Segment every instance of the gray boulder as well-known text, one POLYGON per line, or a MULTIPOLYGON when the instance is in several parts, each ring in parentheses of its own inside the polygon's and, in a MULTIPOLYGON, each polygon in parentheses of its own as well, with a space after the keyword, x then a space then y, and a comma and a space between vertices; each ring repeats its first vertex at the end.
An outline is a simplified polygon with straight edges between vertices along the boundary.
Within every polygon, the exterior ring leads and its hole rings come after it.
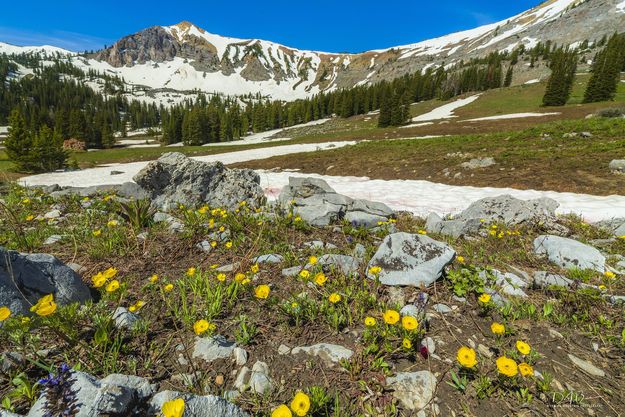
MULTIPOLYGON (((443 275, 444 268, 454 260, 456 254, 453 248, 446 244, 432 239, 426 235, 402 233, 393 233, 385 238, 368 264, 369 269, 374 266, 380 266, 379 280, 384 284, 391 285, 413 286, 417 287, 430 285, 443 275)), ((376 279, 374 275, 368 272, 369 278, 376 279)))
POLYGON ((606 229, 616 236, 625 236, 625 218, 615 218, 613 219, 605 220, 598 223, 597 222, 597 226, 606 229))
POLYGON ((363 200, 355 200, 349 197, 336 193, 324 180, 312 178, 289 177, 289 185, 284 187, 278 199, 281 206, 286 207, 293 205, 293 213, 306 222, 317 227, 323 227, 344 219, 356 227, 374 228, 381 222, 386 221, 395 214, 389 207, 382 203, 363 200))
MULTIPOLYGON (((134 415, 147 401, 155 392, 154 387, 146 380, 137 376, 112 375, 100 380, 86 373, 78 371, 72 371, 73 381, 71 387, 76 396, 76 403, 78 410, 75 417, 98 417, 104 415, 134 415)), ((48 413, 45 409, 46 397, 44 393, 33 406, 28 414, 28 417, 43 417, 48 413)))
POLYGON ((260 177, 254 171, 246 169, 238 170, 226 168, 221 162, 207 163, 193 160, 180 153, 165 153, 157 160, 151 162, 134 177, 134 181, 147 191, 155 206, 167 209, 180 204, 195 206, 206 203, 212 207, 220 207, 234 210, 243 200, 251 207, 259 207, 265 200, 263 191, 260 185, 260 177))
POLYGON ((540 235, 534 241, 534 251, 536 255, 545 256, 554 264, 565 269, 590 269, 595 270, 601 273, 605 272, 605 257, 595 248, 575 240, 551 235, 540 235))
POLYGON ((201 337, 196 337, 192 357, 195 359, 201 359, 207 362, 210 362, 218 359, 229 358, 233 356, 234 350, 237 346, 234 342, 230 342, 224 337, 220 335, 214 335, 216 336, 203 338, 201 337))
POLYGON ((443 219, 436 215, 429 215, 425 229, 432 233, 439 233, 456 237, 467 235, 476 234, 482 226, 482 222, 489 223, 497 222, 513 226, 521 225, 526 226, 540 225, 547 228, 558 228, 555 210, 559 205, 554 199, 544 198, 526 201, 518 199, 509 195, 500 195, 502 196, 484 198, 473 203, 464 211, 450 219, 443 219))
POLYGON ((552 286, 557 286, 561 287, 570 288, 573 284, 572 280, 562 275, 554 274, 544 271, 535 271, 533 278, 533 283, 535 287, 540 288, 546 288, 552 286))
POLYGON ((609 165, 609 168, 612 173, 617 174, 625 174, 625 159, 621 160, 612 160, 609 165))
POLYGON ((184 417, 248 417, 248 414, 235 405, 220 397, 210 395, 204 396, 198 396, 190 394, 184 394, 173 391, 162 391, 155 395, 151 400, 149 404, 148 416, 160 415, 162 406, 166 402, 179 398, 184 399, 185 405, 184 417))
POLYGON ((484 168, 491 166, 496 164, 494 157, 486 157, 484 158, 474 158, 467 162, 463 162, 461 165, 462 168, 473 170, 473 169, 484 168))
POLYGON ((16 315, 31 314, 29 310, 42 296, 53 294, 56 303, 62 305, 78 302, 85 302, 91 299, 90 290, 83 282, 78 274, 69 267, 53 256, 46 254, 23 254, 0 247, 0 306, 7 306, 16 315))
POLYGON ((525 298, 527 295, 524 290, 524 289, 528 288, 530 283, 516 275, 512 273, 503 273, 498 270, 494 270, 490 271, 480 271, 479 276, 485 280, 492 276, 496 285, 501 288, 501 292, 506 295, 525 298))
POLYGON ((84 197, 91 196, 98 194, 113 194, 123 199, 130 200, 132 199, 137 200, 146 199, 150 196, 137 183, 131 182, 127 182, 122 184, 104 185, 85 187, 58 187, 58 185, 54 187, 48 187, 47 190, 53 198, 57 199, 61 197, 73 194, 79 195, 84 197))

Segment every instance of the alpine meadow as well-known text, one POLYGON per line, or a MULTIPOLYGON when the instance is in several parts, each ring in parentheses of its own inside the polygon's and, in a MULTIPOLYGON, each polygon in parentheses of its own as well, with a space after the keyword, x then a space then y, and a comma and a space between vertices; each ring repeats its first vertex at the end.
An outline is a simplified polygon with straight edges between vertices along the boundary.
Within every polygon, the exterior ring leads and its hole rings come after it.
POLYGON ((495 4, 487 2, 423 4, 401 0, 390 7, 352 1, 334 4, 188 2, 183 6, 156 2, 50 3, 35 0, 29 5, 5 4, 0 19, 0 417, 372 417, 625 416, 625 2, 621 0, 549 0, 541 3, 495 4), (215 26, 223 36, 204 30, 215 26))

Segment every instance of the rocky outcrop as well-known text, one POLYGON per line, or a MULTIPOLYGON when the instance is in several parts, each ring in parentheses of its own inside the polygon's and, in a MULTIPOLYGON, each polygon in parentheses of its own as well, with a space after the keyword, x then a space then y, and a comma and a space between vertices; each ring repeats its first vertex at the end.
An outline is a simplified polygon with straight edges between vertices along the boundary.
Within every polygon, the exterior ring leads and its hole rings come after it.
POLYGON ((559 204, 554 200, 547 198, 543 198, 527 201, 518 199, 509 195, 501 195, 501 196, 485 198, 472 203, 469 207, 459 214, 447 219, 444 219, 433 213, 428 216, 426 224, 427 231, 431 233, 438 233, 455 237, 475 234, 482 228, 483 224, 496 223, 503 223, 510 226, 532 226, 539 225, 545 228, 562 229, 557 223, 555 211, 559 204))
POLYGON ((616 174, 625 175, 625 160, 612 160, 609 164, 609 168, 612 173, 616 174))
POLYGON ((206 204, 212 207, 231 209, 238 207, 241 202, 246 202, 249 206, 254 207, 261 205, 264 200, 264 194, 260 185, 260 177, 254 171, 246 169, 228 169, 221 162, 207 163, 193 160, 180 153, 166 153, 157 160, 151 162, 133 178, 149 195, 155 206, 166 210, 179 204, 194 206, 206 204))
POLYGON ((288 186, 284 187, 278 199, 283 208, 292 205, 294 214, 313 226, 322 227, 343 219, 349 221, 353 226, 371 228, 378 226, 379 222, 386 222, 389 218, 394 217, 394 212, 389 207, 382 203, 363 200, 355 200, 349 197, 336 193, 324 180, 313 178, 290 177, 288 186))
POLYGON ((382 284, 396 286, 409 286, 418 287, 430 285, 443 275, 444 268, 454 260, 456 252, 447 244, 432 239, 426 235, 403 233, 388 234, 368 264, 368 277, 372 279, 379 279, 382 284), (371 272, 371 267, 378 267, 382 270, 377 275, 371 272))
POLYGON ((56 304, 62 305, 77 302, 84 302, 91 299, 90 290, 82 281, 79 275, 69 267, 53 256, 46 254, 23 254, 0 247, 0 306, 6 306, 16 315, 30 314, 29 309, 42 297, 53 293, 56 304))

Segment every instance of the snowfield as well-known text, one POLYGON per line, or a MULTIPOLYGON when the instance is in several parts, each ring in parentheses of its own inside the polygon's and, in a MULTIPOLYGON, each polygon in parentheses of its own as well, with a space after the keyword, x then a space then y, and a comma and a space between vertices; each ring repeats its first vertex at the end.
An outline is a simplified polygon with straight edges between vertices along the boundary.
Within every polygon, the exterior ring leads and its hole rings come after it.
POLYGON ((562 113, 556 112, 547 112, 545 113, 518 113, 490 116, 472 119, 467 120, 465 121, 472 122, 481 121, 496 120, 513 119, 517 118, 540 117, 548 116, 553 115, 558 115, 562 113))
POLYGON ((478 94, 473 96, 472 96, 449 103, 441 106, 429 112, 416 117, 412 118, 412 122, 425 122, 435 120, 447 119, 456 117, 458 117, 454 115, 454 111, 459 108, 468 105, 476 100, 481 96, 478 94))
MULTIPOLYGON (((557 213, 575 213, 592 222, 625 216, 625 196, 597 196, 582 194, 486 187, 454 186, 419 180, 373 180, 366 177, 329 176, 291 172, 281 172, 259 171, 262 186, 269 199, 275 199, 283 187, 288 184, 288 178, 292 176, 321 178, 325 180, 338 192, 354 198, 362 198, 385 203, 395 210, 405 210, 420 216, 425 216, 431 212, 442 214, 452 214, 463 210, 478 199, 506 194, 525 200, 544 197, 552 198, 560 203, 557 213)), ((62 186, 77 186, 82 187, 109 184, 118 184, 131 181, 133 176, 146 166, 147 162, 117 164, 71 172, 62 172, 43 174, 22 178, 21 183, 29 186, 58 184, 62 186), (117 175, 111 175, 112 170, 124 172, 117 175)), ((351 145, 355 142, 340 142, 336 143, 292 145, 235 152, 198 157, 192 159, 210 162, 219 160, 226 164, 264 158, 271 156, 351 145)))

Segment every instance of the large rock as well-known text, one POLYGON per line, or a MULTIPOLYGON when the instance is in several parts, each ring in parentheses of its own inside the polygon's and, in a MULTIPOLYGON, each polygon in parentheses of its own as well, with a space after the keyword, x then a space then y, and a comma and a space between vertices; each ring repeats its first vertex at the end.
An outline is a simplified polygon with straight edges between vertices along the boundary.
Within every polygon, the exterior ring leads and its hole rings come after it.
POLYGON ((16 315, 30 314, 29 308, 42 297, 52 293, 57 304, 63 305, 78 302, 84 302, 91 299, 90 290, 82 281, 79 275, 69 267, 53 256, 46 254, 23 254, 0 247, 0 306, 7 306, 16 315))
POLYGON ((354 352, 347 348, 339 345, 323 343, 313 345, 296 347, 291 350, 291 354, 295 355, 301 353, 318 357, 327 362, 332 363, 338 363, 342 360, 347 360, 351 358, 354 352))
MULTIPOLYGON (((75 393, 76 399, 75 403, 78 410, 75 417, 98 417, 104 415, 135 415, 145 404, 155 391, 154 387, 143 378, 125 375, 110 375, 100 381, 93 376, 79 371, 72 371, 71 391, 75 393)), ((33 406, 28 414, 28 417, 42 417, 48 415, 45 405, 47 400, 45 392, 33 406)))
POLYGON ((484 198, 473 203, 464 211, 450 219, 443 219, 433 213, 427 218, 426 229, 432 233, 439 233, 456 237, 474 234, 478 232, 484 223, 502 223, 512 226, 522 225, 527 226, 539 225, 549 228, 558 228, 555 210, 559 205, 555 200, 544 198, 526 201, 515 198, 509 195, 500 195, 502 196, 484 198))
POLYGON ((288 186, 284 187, 278 199, 280 204, 285 207, 293 205, 294 214, 313 226, 322 227, 344 219, 356 227, 372 228, 394 216, 394 212, 389 207, 382 203, 365 200, 355 200, 349 197, 336 193, 324 180, 313 178, 290 177, 288 186))
POLYGON ((590 269, 595 270, 601 273, 605 272, 605 257, 595 248, 575 240, 551 235, 540 235, 534 241, 534 250, 537 255, 547 257, 549 261, 556 265, 566 269, 590 269))
POLYGON ((47 190, 53 198, 57 199, 61 197, 73 194, 79 195, 84 197, 99 194, 113 194, 122 198, 122 199, 135 200, 147 199, 149 197, 146 191, 142 189, 139 185, 133 182, 128 182, 118 185, 102 185, 86 187, 49 187, 47 190))
POLYGON ((605 220, 598 223, 597 222, 597 226, 608 230, 614 235, 619 237, 621 236, 625 236, 625 218, 615 218, 613 219, 605 220))
POLYGON ((419 411, 425 408, 431 401, 435 392, 437 384, 437 378, 432 372, 425 370, 417 372, 407 372, 399 373, 394 377, 387 378, 386 382, 389 389, 393 390, 393 396, 400 401, 403 407, 409 410, 419 411))
POLYGON ((609 164, 609 168, 611 172, 617 174, 621 174, 621 175, 625 174, 625 159, 623 160, 612 160, 609 164))
POLYGON ((156 206, 166 209, 182 204, 196 206, 205 203, 212 207, 219 207, 231 209, 237 208, 240 202, 245 201, 249 206, 256 207, 261 205, 264 200, 264 194, 260 185, 260 176, 252 170, 244 169, 228 169, 221 162, 207 163, 193 160, 180 153, 166 153, 157 160, 151 162, 133 178, 141 187, 147 191, 156 206))
MULTIPOLYGON (((445 266, 449 265, 455 258, 455 251, 447 244, 434 240, 427 236, 419 234, 402 233, 389 234, 381 244, 369 263, 368 267, 378 266, 382 269, 378 277, 383 284, 392 285, 412 286, 417 287, 430 285, 443 275, 445 266)), ((376 279, 374 275, 368 272, 369 278, 376 279)))
POLYGON ((173 391, 163 391, 155 395, 150 402, 150 407, 147 414, 151 416, 160 415, 162 406, 166 402, 179 398, 184 399, 185 405, 184 417, 248 417, 248 414, 235 405, 220 397, 210 395, 204 396, 198 396, 190 394, 184 394, 173 391))
MULTIPOLYGON (((324 271, 330 272, 333 268, 345 275, 351 275, 357 273, 360 267, 360 261, 356 258, 348 255, 332 254, 327 254, 318 258, 317 265, 321 265, 324 271)), ((308 264, 304 268, 310 270, 316 265, 308 264)))

